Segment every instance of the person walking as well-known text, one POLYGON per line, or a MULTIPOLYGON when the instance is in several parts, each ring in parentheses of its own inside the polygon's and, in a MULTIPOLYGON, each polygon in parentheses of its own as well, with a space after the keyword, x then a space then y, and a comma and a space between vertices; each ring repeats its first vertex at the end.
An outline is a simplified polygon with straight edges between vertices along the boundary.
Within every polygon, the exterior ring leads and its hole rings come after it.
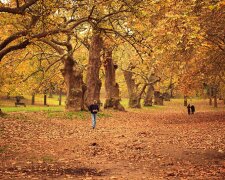
POLYGON ((195 106, 193 105, 191 105, 190 109, 191 107, 191 113, 194 114, 195 112, 195 106))
POLYGON ((96 125, 96 120, 97 112, 99 111, 99 107, 96 100, 95 100, 92 102, 94 103, 89 106, 89 111, 91 112, 92 122, 92 128, 95 129, 96 125))
POLYGON ((189 116, 191 112, 191 107, 189 103, 187 107, 188 112, 189 116))

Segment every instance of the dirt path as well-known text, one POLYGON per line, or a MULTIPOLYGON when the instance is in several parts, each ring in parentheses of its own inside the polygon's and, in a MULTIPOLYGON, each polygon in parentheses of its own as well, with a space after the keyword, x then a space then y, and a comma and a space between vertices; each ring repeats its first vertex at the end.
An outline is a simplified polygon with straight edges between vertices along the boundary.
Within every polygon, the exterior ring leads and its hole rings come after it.
POLYGON ((47 118, 45 113, 40 113, 12 114, 5 118, 0 119, 0 158, 1 162, 0 167, 0 179, 50 179, 54 178, 59 179, 113 179, 175 179, 224 179, 225 175, 225 111, 211 112, 198 112, 197 114, 190 116, 183 112, 165 111, 155 111, 151 112, 144 110, 139 111, 129 112, 124 113, 108 111, 113 117, 98 118, 97 129, 92 130, 90 121, 87 119, 73 119, 73 120, 53 118, 47 118))

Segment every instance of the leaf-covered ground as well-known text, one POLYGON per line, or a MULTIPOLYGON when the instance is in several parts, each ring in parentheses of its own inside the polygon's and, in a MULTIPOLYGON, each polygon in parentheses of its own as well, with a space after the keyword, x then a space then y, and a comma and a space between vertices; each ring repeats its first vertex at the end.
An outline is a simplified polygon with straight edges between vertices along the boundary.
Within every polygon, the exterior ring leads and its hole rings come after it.
POLYGON ((89 114, 85 113, 76 114, 75 116, 61 112, 55 113, 37 112, 33 113, 31 112, 21 113, 23 112, 10 113, 5 117, 0 119, 0 179, 70 179, 183 179, 213 179, 224 179, 225 175, 225 110, 221 109, 217 111, 203 110, 199 109, 197 113, 193 115, 187 115, 186 109, 172 108, 163 108, 159 110, 150 108, 142 110, 128 110, 128 112, 123 112, 105 111, 101 113, 95 130, 92 129, 89 114))

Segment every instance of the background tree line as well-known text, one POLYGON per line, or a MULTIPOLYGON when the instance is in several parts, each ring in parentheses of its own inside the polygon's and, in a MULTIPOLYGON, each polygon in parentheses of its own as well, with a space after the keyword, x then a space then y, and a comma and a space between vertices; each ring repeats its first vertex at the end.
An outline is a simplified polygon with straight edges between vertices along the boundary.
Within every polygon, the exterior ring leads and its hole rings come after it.
POLYGON ((225 60, 224 56, 225 42, 225 24, 224 19, 225 1, 219 0, 189 0, 185 1, 177 0, 158 1, 154 0, 81 0, 77 1, 69 0, 1 0, 0 5, 0 59, 0 92, 10 95, 27 93, 33 95, 37 93, 51 93, 63 90, 66 94, 66 109, 74 111, 84 110, 95 98, 100 104, 100 92, 104 85, 106 99, 104 104, 104 108, 124 109, 120 102, 121 94, 127 94, 130 107, 137 108, 141 107, 140 101, 143 97, 145 106, 151 105, 155 90, 168 94, 172 97, 179 94, 185 97, 200 94, 206 94, 209 98, 211 104, 214 97, 214 106, 217 106, 217 97, 224 98, 225 78, 225 60))

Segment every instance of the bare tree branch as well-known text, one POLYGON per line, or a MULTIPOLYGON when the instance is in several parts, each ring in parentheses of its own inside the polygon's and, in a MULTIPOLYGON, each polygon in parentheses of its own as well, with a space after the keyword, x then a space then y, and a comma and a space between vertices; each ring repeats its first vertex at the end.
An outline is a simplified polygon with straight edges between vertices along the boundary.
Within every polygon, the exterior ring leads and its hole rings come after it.
POLYGON ((17 6, 16 8, 4 7, 0 7, 0 13, 3 12, 5 12, 13 14, 19 14, 23 15, 26 9, 28 8, 37 2, 39 0, 30 0, 26 2, 26 3, 19 7, 19 5, 17 2, 17 6))
POLYGON ((0 45, 0 50, 1 50, 6 47, 9 43, 23 36, 24 36, 29 32, 26 30, 24 31, 18 32, 14 34, 13 34, 4 40, 0 45))
POLYGON ((4 56, 10 52, 13 51, 26 48, 26 45, 27 47, 30 43, 30 41, 28 40, 26 40, 16 45, 12 46, 9 47, 1 51, 0 52, 0 62, 4 56))

